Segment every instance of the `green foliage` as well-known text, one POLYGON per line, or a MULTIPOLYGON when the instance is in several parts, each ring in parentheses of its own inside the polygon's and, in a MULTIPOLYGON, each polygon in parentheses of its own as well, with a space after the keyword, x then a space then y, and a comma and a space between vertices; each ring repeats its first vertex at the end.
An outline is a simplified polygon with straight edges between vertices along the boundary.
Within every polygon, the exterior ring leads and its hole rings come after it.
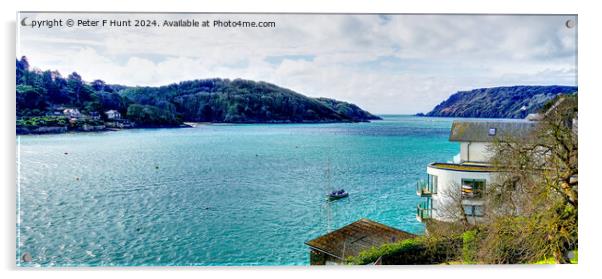
POLYGON ((356 122, 379 118, 364 111, 355 105, 328 99, 316 99, 307 97, 290 90, 269 83, 244 80, 213 79, 188 81, 157 87, 129 87, 107 84, 101 80, 95 80, 89 83, 85 82, 79 74, 74 72, 63 78, 59 72, 30 70, 26 56, 16 61, 17 83, 17 116, 42 116, 52 112, 52 108, 63 107, 76 108, 85 114, 98 113, 104 117, 103 112, 109 110, 117 110, 128 119, 144 126, 162 125, 176 125, 182 121, 245 123, 304 123, 327 122, 356 122), (133 105, 140 105, 133 107, 130 114, 129 109, 133 105))
POLYGON ((471 230, 463 233, 462 236, 463 240, 462 253, 462 258, 463 262, 469 264, 476 263, 477 257, 477 230, 471 230))
POLYGON ((30 112, 33 110, 44 110, 46 107, 46 100, 43 88, 36 87, 29 85, 16 85, 16 104, 17 112, 30 112))
MULTIPOLYGON (((543 259, 536 262, 533 263, 535 264, 557 264, 557 260, 552 257, 547 257, 543 259)), ((572 251, 574 256, 570 259, 570 263, 573 264, 578 264, 578 252, 579 251, 575 250, 573 251, 572 251)))
POLYGON ((169 111, 154 106, 148 105, 142 105, 134 104, 129 106, 127 112, 128 118, 134 121, 141 126, 169 126, 178 124, 179 122, 174 115, 174 114, 169 111))
POLYGON ((439 238, 422 236, 376 247, 363 251, 358 256, 348 258, 347 262, 351 264, 363 265, 372 263, 381 257, 383 265, 402 265, 425 264, 435 264, 447 262, 458 258, 462 239, 458 237, 439 238))
MULTIPOLYGON (((212 79, 208 80, 194 80, 158 87, 144 87, 130 88, 123 91, 123 95, 137 103, 151 105, 178 112, 185 121, 212 122, 250 123, 289 123, 322 122, 350 122, 365 121, 378 118, 366 112, 351 104, 341 103, 339 107, 335 109, 332 105, 317 99, 307 97, 290 90, 267 83, 244 80, 212 79), (169 106, 173 104, 173 110, 169 106)), ((331 103, 337 104, 339 102, 331 99, 331 103)))
POLYGON ((16 126, 24 128, 33 129, 40 127, 49 126, 65 126, 69 124, 68 119, 62 116, 44 116, 42 117, 29 117, 25 118, 17 119, 16 126))
POLYGON ((115 91, 124 87, 122 86, 106 85, 102 80, 96 80, 90 84, 83 81, 81 76, 75 72, 71 74, 65 79, 56 71, 48 71, 30 70, 26 57, 22 57, 21 60, 17 60, 16 74, 17 116, 42 116, 47 114, 54 107, 63 107, 76 108, 83 112, 95 112, 100 114, 104 111, 112 109, 125 113, 127 107, 128 101, 117 93, 115 91))
MULTIPOLYGON (((117 93, 111 93, 103 91, 98 91, 90 94, 90 100, 83 103, 83 107, 82 112, 86 113, 97 112, 102 112, 110 110, 116 110, 122 112, 127 112, 128 101, 123 98, 117 93)), ((101 113, 102 116, 105 117, 104 113, 101 113)))
POLYGON ((380 117, 373 115, 368 112, 363 110, 356 105, 345 102, 339 101, 333 99, 325 98, 317 98, 317 100, 324 104, 339 114, 348 116, 354 119, 360 120, 362 121, 382 119, 380 117))

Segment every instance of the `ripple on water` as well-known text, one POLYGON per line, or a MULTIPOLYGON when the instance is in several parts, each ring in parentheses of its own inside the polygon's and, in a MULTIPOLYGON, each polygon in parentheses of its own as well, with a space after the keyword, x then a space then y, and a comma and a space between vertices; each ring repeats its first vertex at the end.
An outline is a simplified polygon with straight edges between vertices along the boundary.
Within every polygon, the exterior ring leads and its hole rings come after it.
POLYGON ((418 234, 424 228, 415 219, 414 205, 419 201, 414 191, 415 180, 423 178, 426 165, 432 161, 447 160, 457 153, 457 145, 447 142, 447 133, 452 122, 429 122, 426 118, 398 117, 379 122, 356 124, 301 125, 208 125, 193 129, 156 129, 121 131, 113 133, 36 136, 21 136, 21 164, 18 257, 24 252, 31 253, 33 260, 29 265, 87 266, 106 265, 294 265, 308 264, 308 251, 304 242, 332 229, 365 217, 418 234), (328 191, 341 186, 351 193, 348 199, 326 204, 324 195, 328 191), (326 179, 324 171, 330 167, 331 179, 326 179))

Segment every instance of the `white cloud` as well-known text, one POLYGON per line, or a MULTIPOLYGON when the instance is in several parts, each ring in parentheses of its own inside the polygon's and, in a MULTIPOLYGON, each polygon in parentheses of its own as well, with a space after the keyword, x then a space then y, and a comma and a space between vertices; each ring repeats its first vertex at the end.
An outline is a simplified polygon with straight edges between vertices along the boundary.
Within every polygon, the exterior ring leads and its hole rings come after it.
MULTIPOLYGON (((449 15, 393 15, 382 17, 375 15, 224 15, 194 14, 180 15, 140 14, 136 15, 76 14, 77 17, 94 19, 155 18, 161 22, 165 19, 189 19, 206 20, 221 19, 276 22, 277 28, 254 29, 230 28, 64 28, 42 29, 20 28, 19 55, 28 55, 31 64, 42 69, 56 69, 65 75, 75 70, 87 80, 102 79, 108 82, 129 85, 161 85, 184 80, 213 77, 250 79, 268 81, 310 96, 324 96, 353 102, 375 113, 412 113, 428 110, 456 91, 482 87, 524 84, 576 84, 576 28, 568 29, 563 24, 570 16, 485 16, 449 15), (267 57, 283 57, 280 62, 269 62, 267 57), (303 56, 309 59, 293 59, 288 56, 303 56)), ((75 15, 45 14, 28 14, 32 19, 57 17, 67 18, 75 15)))

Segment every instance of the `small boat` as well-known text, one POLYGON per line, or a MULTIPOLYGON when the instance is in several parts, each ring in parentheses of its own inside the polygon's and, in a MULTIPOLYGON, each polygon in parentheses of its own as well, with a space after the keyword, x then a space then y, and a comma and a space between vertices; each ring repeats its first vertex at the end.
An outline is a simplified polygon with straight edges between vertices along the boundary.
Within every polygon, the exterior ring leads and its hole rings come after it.
POLYGON ((328 194, 328 198, 331 200, 337 200, 339 199, 348 197, 349 194, 343 189, 341 189, 337 191, 333 191, 328 194))

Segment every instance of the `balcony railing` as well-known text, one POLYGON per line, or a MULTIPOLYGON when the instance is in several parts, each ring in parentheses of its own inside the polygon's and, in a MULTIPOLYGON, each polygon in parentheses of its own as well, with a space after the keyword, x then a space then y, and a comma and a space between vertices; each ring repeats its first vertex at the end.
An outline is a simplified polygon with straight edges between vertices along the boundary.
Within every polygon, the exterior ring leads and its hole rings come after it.
POLYGON ((427 207, 426 204, 422 203, 420 204, 418 204, 416 208, 417 210, 416 215, 418 220, 421 222, 427 219, 431 219, 432 217, 432 208, 427 207))
POLYGON ((432 190, 429 186, 427 182, 423 181, 417 181, 416 188, 416 192, 418 196, 423 197, 427 197, 432 195, 433 194, 432 190))

